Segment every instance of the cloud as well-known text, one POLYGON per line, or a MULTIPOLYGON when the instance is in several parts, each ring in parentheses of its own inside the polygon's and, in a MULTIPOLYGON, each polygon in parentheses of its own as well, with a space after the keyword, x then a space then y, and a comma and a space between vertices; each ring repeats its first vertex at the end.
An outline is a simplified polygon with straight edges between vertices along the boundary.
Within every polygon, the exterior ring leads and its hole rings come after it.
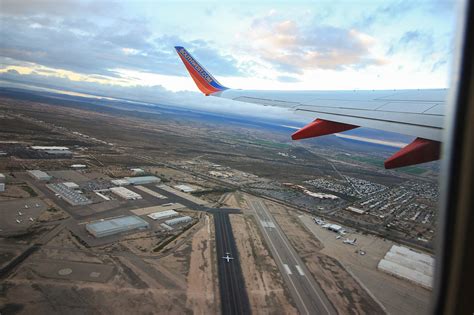
POLYGON ((353 29, 348 29, 327 25, 314 24, 308 25, 301 25, 296 21, 279 19, 274 13, 254 20, 251 27, 242 37, 250 38, 251 50, 262 59, 283 72, 294 73, 302 73, 306 70, 317 69, 323 69, 340 70, 350 68, 362 68, 373 65, 381 65, 387 63, 384 59, 374 55, 371 50, 376 40, 369 35, 353 29))
POLYGON ((281 82, 287 82, 289 83, 300 82, 301 80, 295 77, 283 75, 281 75, 277 77, 277 80, 281 82))
POLYGON ((381 5, 372 10, 369 9, 367 13, 363 14, 361 19, 355 23, 354 27, 361 29, 368 29, 380 23, 384 23, 388 20, 398 19, 400 16, 405 15, 410 11, 420 5, 418 2, 402 0, 403 1, 395 1, 391 3, 381 5))
POLYGON ((448 63, 448 62, 447 58, 442 58, 437 61, 433 63, 431 70, 431 72, 434 72, 443 67, 447 65, 448 63))
POLYGON ((45 76, 33 73, 29 74, 20 74, 14 70, 0 73, 0 81, 16 83, 45 88, 63 90, 95 95, 105 97, 117 98, 155 104, 170 105, 183 108, 202 110, 216 113, 240 115, 250 117, 262 117, 282 120, 282 116, 287 122, 307 122, 307 117, 297 115, 293 112, 283 108, 263 106, 252 104, 239 102, 213 97, 207 97, 199 93, 186 91, 176 92, 172 92, 159 85, 153 86, 120 86, 108 84, 103 84, 95 82, 75 81, 62 77, 45 76))
POLYGON ((405 32, 404 32, 398 40, 391 44, 387 52, 387 55, 393 55, 399 52, 403 52, 408 50, 412 50, 424 57, 431 54, 436 50, 434 37, 431 33, 418 30, 410 30, 405 32))
MULTIPOLYGON (((56 8, 49 2, 45 2, 44 8, 35 13, 29 7, 22 4, 16 9, 9 1, 1 15, 2 23, 0 30, 0 56, 22 63, 31 63, 51 68, 67 70, 81 74, 119 77, 118 69, 123 69, 160 74, 181 76, 185 75, 173 47, 178 44, 185 46, 199 57, 209 61, 210 67, 216 75, 230 76, 243 74, 237 66, 237 62, 232 56, 220 54, 210 43, 202 40, 186 41, 176 36, 154 34, 146 19, 113 17, 97 19, 91 18, 85 14, 80 14, 66 18, 67 13, 62 13, 63 2, 56 8)), ((87 11, 94 3, 81 4, 81 8, 87 11)), ((74 4, 68 10, 74 10, 74 4)), ((38 3, 33 0, 33 7, 38 3)))
POLYGON ((387 51, 387 55, 392 56, 398 55, 403 56, 408 54, 412 56, 412 60, 418 60, 417 64, 420 69, 422 68, 430 70, 432 72, 445 69, 448 64, 448 60, 452 54, 452 45, 449 45, 449 41, 447 38, 444 40, 435 40, 435 37, 432 32, 417 30, 409 30, 403 33, 402 33, 398 40, 393 41, 390 45, 387 51))
POLYGON ((59 0, 24 0, 20 1, 14 0, 2 0, 1 5, 1 10, 3 15, 29 15, 36 16, 40 15, 59 16, 74 16, 79 14, 77 13, 87 13, 88 15, 105 14, 110 13, 112 8, 120 8, 120 4, 116 1, 110 1, 106 0, 96 1, 91 0, 87 1, 65 0, 57 1, 59 0))

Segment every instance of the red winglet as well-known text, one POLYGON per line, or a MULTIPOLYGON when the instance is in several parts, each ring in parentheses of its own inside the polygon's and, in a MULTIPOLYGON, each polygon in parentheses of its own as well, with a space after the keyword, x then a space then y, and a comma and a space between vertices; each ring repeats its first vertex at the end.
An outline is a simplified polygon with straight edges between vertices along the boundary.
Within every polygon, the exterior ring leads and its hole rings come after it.
POLYGON ((416 164, 428 162, 436 160, 440 158, 440 149, 441 143, 437 141, 429 140, 421 138, 416 138, 413 142, 409 144, 393 155, 384 162, 384 165, 386 169, 396 168, 416 164))
POLYGON ((353 129, 358 127, 358 126, 347 124, 329 121, 324 120, 320 119, 316 119, 316 120, 295 132, 291 136, 293 140, 297 140, 331 134, 349 130, 353 129))
POLYGON ((216 92, 222 91, 228 89, 220 84, 206 69, 197 62, 185 48, 180 46, 176 46, 175 48, 178 54, 189 73, 200 91, 206 95, 206 96, 216 92))

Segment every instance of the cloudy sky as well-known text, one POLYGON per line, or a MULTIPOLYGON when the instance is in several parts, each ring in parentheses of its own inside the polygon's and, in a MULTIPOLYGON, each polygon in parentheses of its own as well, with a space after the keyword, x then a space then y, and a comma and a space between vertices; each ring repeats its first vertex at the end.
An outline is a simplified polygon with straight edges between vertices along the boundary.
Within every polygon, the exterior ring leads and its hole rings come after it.
POLYGON ((176 45, 184 46, 223 84, 230 87, 256 89, 367 89, 430 88, 447 87, 455 33, 455 5, 450 1, 257 1, 238 2, 234 1, 200 2, 180 1, 110 1, 40 0, 32 1, 0 0, 0 79, 50 85, 59 88, 110 96, 193 106, 205 104, 211 109, 228 108, 248 111, 252 108, 200 96, 172 47, 176 45))

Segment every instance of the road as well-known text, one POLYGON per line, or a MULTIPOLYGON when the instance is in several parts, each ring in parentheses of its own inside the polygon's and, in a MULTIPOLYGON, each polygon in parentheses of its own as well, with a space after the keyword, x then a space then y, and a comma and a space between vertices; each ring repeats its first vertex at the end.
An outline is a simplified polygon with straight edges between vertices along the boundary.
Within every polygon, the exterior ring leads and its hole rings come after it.
POLYGON ((214 211, 214 219, 216 238, 216 246, 218 270, 220 285, 221 306, 222 314, 250 314, 250 306, 238 257, 238 253, 230 222, 228 213, 220 211, 214 211), (228 254, 235 259, 228 262, 221 258, 228 254))
POLYGON ((298 309, 301 314, 338 314, 335 310, 320 287, 314 280, 312 276, 286 237, 265 205, 261 200, 251 200, 251 205, 259 222, 259 226, 264 236, 272 254, 289 289, 298 309))

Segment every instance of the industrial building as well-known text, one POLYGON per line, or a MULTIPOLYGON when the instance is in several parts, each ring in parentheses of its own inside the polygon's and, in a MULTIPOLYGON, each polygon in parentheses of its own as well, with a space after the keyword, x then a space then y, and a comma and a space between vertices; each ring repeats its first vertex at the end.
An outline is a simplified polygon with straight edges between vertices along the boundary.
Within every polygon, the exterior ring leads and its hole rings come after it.
POLYGON ((140 185, 152 183, 158 183, 161 181, 159 177, 153 176, 139 176, 137 177, 127 177, 120 179, 111 180, 112 184, 117 186, 136 185, 140 185))
POLYGON ((69 150, 69 148, 64 146, 31 146, 32 149, 37 150, 41 150, 43 151, 48 150, 61 151, 65 151, 69 150))
POLYGON ((158 183, 161 181, 160 178, 159 178, 155 176, 141 176, 137 177, 125 177, 124 179, 128 181, 130 185, 140 185, 152 183, 158 183))
POLYGON ((51 155, 72 155, 72 153, 69 149, 68 147, 60 146, 31 146, 32 149, 44 152, 51 155))
POLYGON ((169 226, 164 223, 161 223, 160 226, 164 229, 169 231, 173 230, 173 228, 169 226))
POLYGON ((179 213, 173 210, 164 210, 166 211, 155 212, 148 215, 148 217, 154 220, 158 220, 165 219, 177 216, 179 215, 179 213))
POLYGON ((162 205, 148 207, 130 210, 130 211, 137 215, 147 215, 155 212, 159 212, 171 210, 175 210, 183 208, 185 208, 185 206, 179 203, 170 203, 166 204, 162 204, 162 205))
POLYGON ((87 167, 87 165, 81 164, 74 164, 70 166, 71 168, 78 169, 82 169, 87 167))
POLYGON ((32 177, 38 180, 47 181, 52 179, 52 176, 51 176, 45 172, 44 172, 40 170, 28 170, 27 173, 32 177))
POLYGON ((0 192, 6 191, 5 190, 5 180, 6 178, 4 174, 0 173, 0 192))
POLYGON ((192 218, 188 216, 182 216, 184 217, 173 218, 175 219, 166 220, 165 223, 166 225, 171 226, 176 225, 182 223, 186 223, 192 221, 192 218))
POLYGON ((177 185, 173 186, 173 187, 183 192, 189 193, 195 191, 195 189, 189 186, 185 185, 177 185))
POLYGON ((75 190, 80 188, 79 185, 73 182, 63 182, 62 184, 68 188, 71 189, 75 190))
POLYGON ((143 174, 145 171, 143 169, 139 168, 131 168, 130 170, 132 171, 134 175, 143 174))
POLYGON ((393 275, 410 281, 418 284, 426 288, 431 289, 433 285, 434 258, 426 254, 416 252, 406 247, 393 245, 382 260, 381 259, 378 265, 378 269, 393 275))
POLYGON ((97 238, 113 235, 119 233, 126 232, 138 229, 141 230, 149 228, 149 224, 144 220, 136 216, 127 216, 106 220, 90 223, 86 225, 86 230, 90 233, 97 238))
POLYGON ((62 198, 66 201, 73 206, 92 204, 92 201, 78 192, 65 186, 65 185, 60 183, 58 184, 47 184, 46 186, 50 189, 57 194, 57 196, 62 198))
POLYGON ((357 214, 363 214, 367 211, 354 207, 351 206, 347 207, 347 210, 353 212, 357 214))
POLYGON ((113 185, 120 186, 124 186, 129 185, 129 182, 127 180, 123 179, 114 179, 116 180, 111 180, 111 182, 113 185))
POLYGON ((142 199, 142 196, 124 187, 113 187, 109 189, 111 190, 110 191, 122 198, 128 200, 135 200, 142 199))

